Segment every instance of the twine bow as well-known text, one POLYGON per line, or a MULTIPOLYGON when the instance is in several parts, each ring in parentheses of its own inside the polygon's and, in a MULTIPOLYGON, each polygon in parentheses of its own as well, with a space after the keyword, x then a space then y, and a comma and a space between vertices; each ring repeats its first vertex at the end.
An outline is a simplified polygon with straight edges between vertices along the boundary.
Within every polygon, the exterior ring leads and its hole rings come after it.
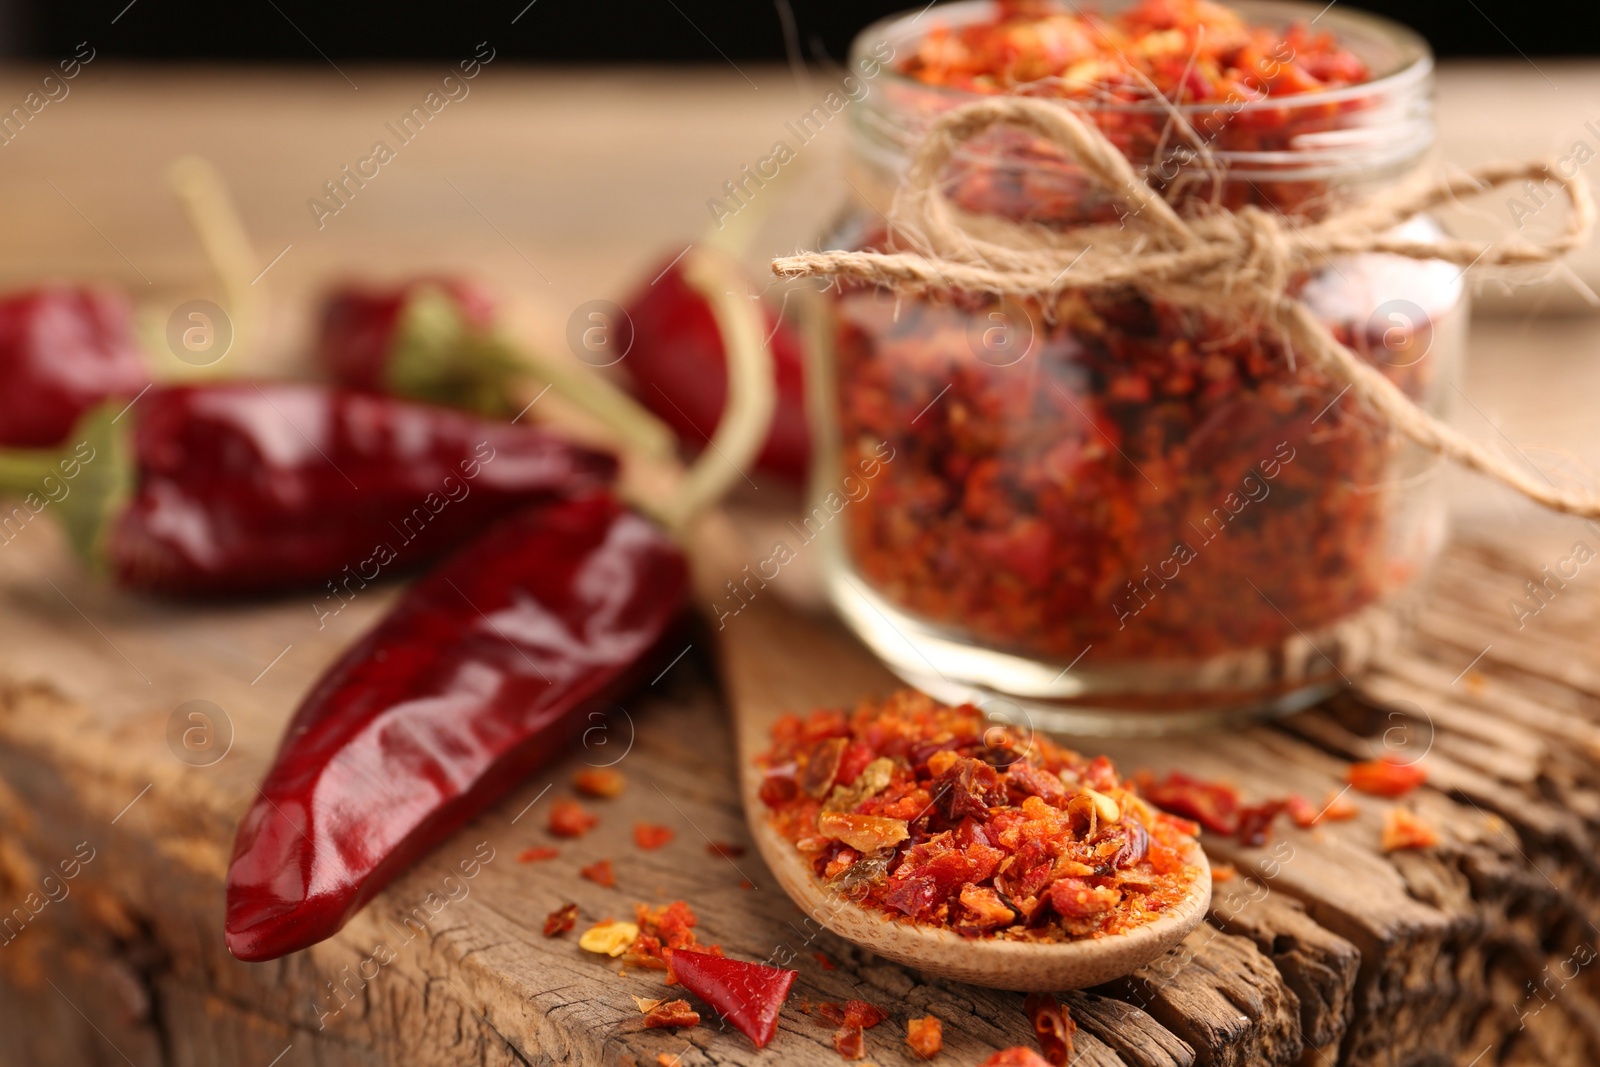
POLYGON ((1588 241, 1596 209, 1586 184, 1543 161, 1495 162, 1421 184, 1407 183, 1305 225, 1254 206, 1184 218, 1137 174, 1130 162, 1099 130, 1061 106, 1033 98, 1002 96, 966 104, 939 117, 921 141, 892 210, 893 227, 920 252, 823 251, 774 259, 771 269, 780 277, 845 276, 906 293, 956 289, 1053 300, 1068 290, 1141 289, 1166 301, 1267 325, 1293 354, 1331 377, 1413 443, 1502 482, 1550 509, 1600 519, 1600 496, 1540 481, 1426 413, 1376 368, 1338 341, 1304 303, 1287 293, 1293 278, 1340 254, 1379 253, 1458 264, 1464 272, 1482 266, 1516 267, 1551 263, 1588 241), (961 212, 939 191, 938 175, 959 146, 997 125, 1018 127, 1054 144, 1128 210, 1119 225, 1082 227, 1062 232, 961 212), (1513 237, 1491 243, 1447 238, 1419 239, 1395 231, 1408 219, 1462 196, 1476 195, 1526 180, 1555 182, 1571 202, 1562 233, 1540 243, 1513 237))

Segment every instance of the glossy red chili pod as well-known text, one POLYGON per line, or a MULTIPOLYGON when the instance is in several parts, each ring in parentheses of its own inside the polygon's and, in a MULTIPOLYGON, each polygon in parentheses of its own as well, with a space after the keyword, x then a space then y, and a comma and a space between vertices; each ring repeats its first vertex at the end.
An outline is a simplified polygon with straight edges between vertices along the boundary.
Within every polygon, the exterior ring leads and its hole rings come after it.
MULTIPOLYGON (((729 389, 723 342, 709 303, 685 278, 681 259, 634 295, 625 308, 634 329, 633 344, 621 365, 629 372, 638 400, 674 429, 690 449, 697 453, 721 418, 729 389)), ((764 314, 774 367, 777 401, 768 435, 757 461, 757 467, 795 482, 803 482, 810 461, 810 441, 804 406, 803 355, 797 331, 764 305, 764 314)))
POLYGON ((793 971, 680 949, 673 951, 671 959, 672 972, 684 987, 702 999, 737 1029, 751 1039, 758 1048, 765 1048, 776 1034, 780 1011, 798 974, 793 971))
POLYGON ((417 278, 390 286, 344 285, 330 291, 324 300, 315 345, 316 361, 337 385, 464 408, 488 415, 505 415, 517 410, 511 394, 521 367, 493 337, 497 307, 489 292, 463 278, 417 278))
POLYGON ((542 428, 477 419, 460 412, 316 385, 265 382, 210 384, 151 389, 122 415, 118 403, 91 413, 59 458, 45 453, 0 455, 0 483, 30 499, 48 475, 66 492, 52 507, 82 557, 127 588, 168 595, 199 596, 254 594, 308 586, 325 588, 320 614, 336 611, 371 582, 440 557, 480 532, 485 525, 527 504, 608 484, 617 469, 612 456, 575 446, 542 428))
POLYGON ((84 413, 110 398, 133 398, 149 383, 149 372, 133 338, 128 301, 113 291, 83 287, 48 287, 0 297, 0 447, 50 447, 61 443, 84 413))
POLYGON ((383 886, 535 770, 560 754, 590 710, 613 703, 654 668, 663 641, 687 609, 688 562, 670 535, 605 492, 528 508, 500 523, 406 592, 382 621, 334 664, 300 705, 255 803, 240 825, 227 880, 226 942, 235 957, 256 962, 308 947, 334 933, 383 886))

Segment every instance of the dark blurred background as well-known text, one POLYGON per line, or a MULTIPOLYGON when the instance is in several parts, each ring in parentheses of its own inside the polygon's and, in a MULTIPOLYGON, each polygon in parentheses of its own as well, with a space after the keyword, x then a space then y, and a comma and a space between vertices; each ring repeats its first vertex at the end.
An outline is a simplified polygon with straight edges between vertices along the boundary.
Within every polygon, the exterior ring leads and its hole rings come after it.
MULTIPOLYGON (((385 3, 289 0, 0 0, 0 55, 51 59, 71 53, 79 41, 89 40, 100 54, 118 59, 321 61, 320 52, 333 59, 456 59, 464 48, 488 36, 501 56, 539 61, 713 62, 719 59, 780 59, 786 55, 783 19, 774 0, 389 0, 385 3)), ((1575 0, 1335 0, 1399 20, 1423 33, 1441 56, 1572 55, 1600 52, 1600 1, 1575 0)), ((853 33, 876 18, 914 5, 914 0, 788 0, 798 49, 811 61, 841 60, 853 33)))

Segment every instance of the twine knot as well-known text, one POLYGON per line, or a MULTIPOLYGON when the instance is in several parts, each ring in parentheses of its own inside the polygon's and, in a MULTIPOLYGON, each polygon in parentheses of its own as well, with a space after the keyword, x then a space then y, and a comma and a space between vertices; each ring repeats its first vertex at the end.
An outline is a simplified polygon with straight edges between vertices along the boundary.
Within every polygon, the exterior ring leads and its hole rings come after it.
POLYGON ((1059 104, 1029 97, 997 96, 964 105, 939 116, 918 144, 889 216, 892 229, 915 252, 811 251, 773 260, 772 271, 780 277, 844 276, 905 293, 955 290, 1037 298, 1049 306, 1065 292, 1134 288, 1165 302, 1261 324, 1279 338, 1291 354, 1340 383, 1403 436, 1447 459, 1501 481, 1548 508, 1588 518, 1600 518, 1600 495, 1561 488, 1528 474, 1424 412, 1379 370, 1344 346, 1290 291, 1293 281, 1333 256, 1378 253, 1454 263, 1463 270, 1550 264, 1589 240, 1596 208, 1586 183, 1545 161, 1496 162, 1422 182, 1404 183, 1315 221, 1301 222, 1255 206, 1181 217, 1098 128, 1059 104), (1116 225, 1086 226, 1060 231, 962 211, 943 195, 937 179, 958 147, 994 127, 1017 127, 1051 143, 1126 209, 1116 225), (1540 242, 1511 235, 1494 242, 1411 236, 1401 224, 1444 203, 1529 180, 1557 185, 1571 204, 1561 233, 1540 242))

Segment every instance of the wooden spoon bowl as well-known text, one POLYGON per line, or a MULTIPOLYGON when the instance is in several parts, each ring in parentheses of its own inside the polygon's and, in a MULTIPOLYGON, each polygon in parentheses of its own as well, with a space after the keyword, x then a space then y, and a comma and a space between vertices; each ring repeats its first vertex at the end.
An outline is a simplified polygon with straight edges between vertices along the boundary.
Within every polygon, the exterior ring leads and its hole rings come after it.
POLYGON ((1206 856, 1197 842, 1188 846, 1184 861, 1202 869, 1190 896, 1158 919, 1126 933, 1074 941, 1038 943, 964 937, 953 932, 895 920, 854 903, 821 885, 799 853, 768 824, 766 806, 759 796, 762 772, 755 758, 769 747, 772 723, 786 710, 803 714, 820 707, 851 707, 863 697, 883 694, 902 686, 862 645, 831 620, 799 610, 766 589, 750 603, 734 602, 719 581, 729 561, 749 558, 758 547, 744 542, 720 515, 703 524, 697 544, 702 554, 703 592, 710 603, 738 613, 722 617, 714 630, 724 682, 736 729, 742 800, 751 831, 763 858, 784 889, 814 922, 884 957, 934 975, 995 988, 1044 991, 1088 987, 1126 975, 1171 950, 1202 921, 1210 904, 1211 882, 1206 856))
POLYGON ((936 976, 988 987, 1021 991, 1049 991, 1086 988, 1126 975, 1175 948, 1204 918, 1211 899, 1211 880, 1206 857, 1198 841, 1189 842, 1183 859, 1203 870, 1188 898, 1156 920, 1120 934, 1078 940, 1046 943, 966 937, 949 930, 901 921, 863 907, 821 885, 800 853, 768 824, 765 805, 758 796, 761 771, 747 760, 741 770, 741 788, 750 829, 763 858, 786 892, 807 915, 835 933, 886 958, 936 976))

